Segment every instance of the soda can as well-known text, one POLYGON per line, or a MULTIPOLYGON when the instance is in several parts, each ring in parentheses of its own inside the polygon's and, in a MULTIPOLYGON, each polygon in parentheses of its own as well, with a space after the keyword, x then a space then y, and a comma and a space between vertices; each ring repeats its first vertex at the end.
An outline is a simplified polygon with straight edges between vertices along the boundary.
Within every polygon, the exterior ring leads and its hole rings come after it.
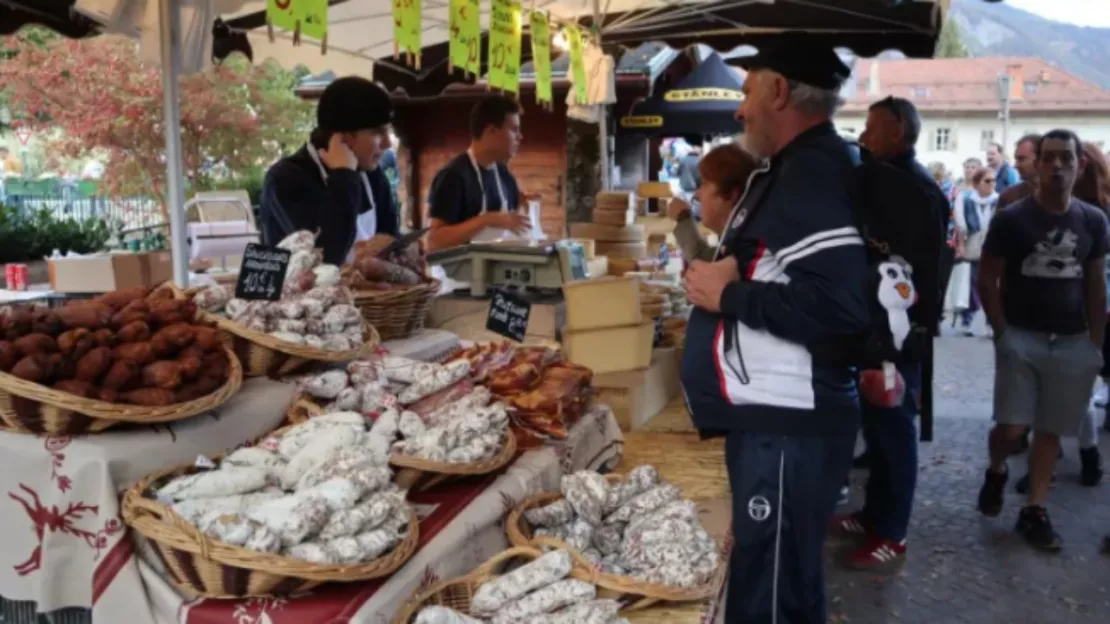
POLYGON ((16 275, 15 275, 17 287, 16 290, 25 291, 29 288, 29 267, 25 264, 19 264, 16 268, 16 275))

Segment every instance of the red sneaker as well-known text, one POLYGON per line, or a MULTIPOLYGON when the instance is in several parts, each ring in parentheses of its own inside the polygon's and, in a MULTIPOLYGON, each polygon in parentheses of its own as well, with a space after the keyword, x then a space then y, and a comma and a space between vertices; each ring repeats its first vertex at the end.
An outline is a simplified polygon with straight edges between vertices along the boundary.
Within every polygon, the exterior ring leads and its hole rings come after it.
POLYGON ((883 538, 874 537, 869 539, 864 545, 849 556, 847 562, 848 567, 863 570, 878 570, 896 565, 904 560, 906 550, 905 541, 899 542, 883 538))
POLYGON ((830 535, 835 537, 856 539, 867 537, 870 532, 869 524, 865 521, 860 513, 856 512, 851 514, 834 516, 830 524, 830 535))

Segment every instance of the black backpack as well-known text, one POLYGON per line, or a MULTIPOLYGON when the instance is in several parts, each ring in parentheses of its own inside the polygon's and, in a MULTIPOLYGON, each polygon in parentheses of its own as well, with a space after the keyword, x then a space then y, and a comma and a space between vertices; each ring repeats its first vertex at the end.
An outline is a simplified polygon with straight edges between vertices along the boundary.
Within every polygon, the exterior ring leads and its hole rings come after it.
POLYGON ((926 339, 931 336, 940 316, 943 299, 941 269, 949 207, 939 187, 931 188, 932 181, 863 154, 857 170, 859 186, 856 217, 857 226, 867 248, 868 266, 868 290, 871 324, 865 342, 860 364, 866 366, 878 365, 884 361, 897 362, 903 358, 918 359, 926 339))

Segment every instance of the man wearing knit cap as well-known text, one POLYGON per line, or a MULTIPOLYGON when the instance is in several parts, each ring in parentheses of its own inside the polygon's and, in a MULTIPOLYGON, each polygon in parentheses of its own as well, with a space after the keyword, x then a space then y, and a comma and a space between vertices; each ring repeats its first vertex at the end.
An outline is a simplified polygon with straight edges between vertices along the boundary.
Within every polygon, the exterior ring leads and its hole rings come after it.
POLYGON ((340 265, 348 260, 356 241, 368 239, 378 232, 398 236, 399 227, 389 181, 379 166, 380 157, 390 146, 391 101, 385 90, 365 78, 350 76, 335 80, 326 88, 317 105, 317 125, 308 142, 298 151, 274 164, 265 175, 261 205, 262 232, 266 244, 275 245, 292 232, 306 230, 318 233, 317 244, 323 251, 325 262, 340 265))
POLYGON ((854 222, 857 164, 830 121, 840 103, 838 89, 850 73, 832 49, 804 39, 762 46, 758 55, 735 59, 748 70, 737 118, 744 123, 746 148, 765 162, 749 179, 747 190, 730 217, 714 262, 694 261, 686 272, 683 285, 693 307, 680 373, 691 419, 703 436, 725 436, 725 460, 732 493, 732 548, 725 621, 731 624, 823 624, 826 620, 823 562, 825 537, 840 489, 850 468, 860 417, 854 370, 828 346, 856 338, 870 327, 865 287, 866 252, 854 222))

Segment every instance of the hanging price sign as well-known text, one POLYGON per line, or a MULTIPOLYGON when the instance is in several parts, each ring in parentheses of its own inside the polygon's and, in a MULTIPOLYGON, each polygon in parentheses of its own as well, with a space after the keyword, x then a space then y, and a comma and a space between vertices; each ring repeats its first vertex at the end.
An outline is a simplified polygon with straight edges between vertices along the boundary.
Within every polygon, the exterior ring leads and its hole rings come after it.
POLYGON ((517 93, 519 87, 522 26, 522 9, 519 3, 508 0, 492 0, 491 8, 490 29, 488 44, 489 70, 487 79, 490 86, 508 92, 517 93))
POLYGON ((326 39, 328 23, 328 0, 267 0, 267 7, 266 12, 268 23, 274 27, 300 34, 304 34, 315 39, 322 41, 326 39))
POLYGON ((586 70, 583 55, 583 44, 580 29, 569 25, 565 31, 569 48, 571 72, 573 84, 574 99, 576 103, 584 105, 588 102, 586 70))
POLYGON ((393 0, 393 10, 395 45, 395 56, 403 53, 408 55, 410 61, 416 68, 420 68, 422 20, 421 0, 393 0))
POLYGON ((478 75, 480 71, 480 44, 481 40, 480 19, 480 4, 478 0, 450 0, 449 37, 449 72, 458 68, 469 74, 478 75))
POLYGON ((536 90, 536 98, 537 102, 549 109, 553 106, 551 57, 551 43, 549 22, 546 13, 533 10, 530 14, 530 25, 531 43, 536 90))

